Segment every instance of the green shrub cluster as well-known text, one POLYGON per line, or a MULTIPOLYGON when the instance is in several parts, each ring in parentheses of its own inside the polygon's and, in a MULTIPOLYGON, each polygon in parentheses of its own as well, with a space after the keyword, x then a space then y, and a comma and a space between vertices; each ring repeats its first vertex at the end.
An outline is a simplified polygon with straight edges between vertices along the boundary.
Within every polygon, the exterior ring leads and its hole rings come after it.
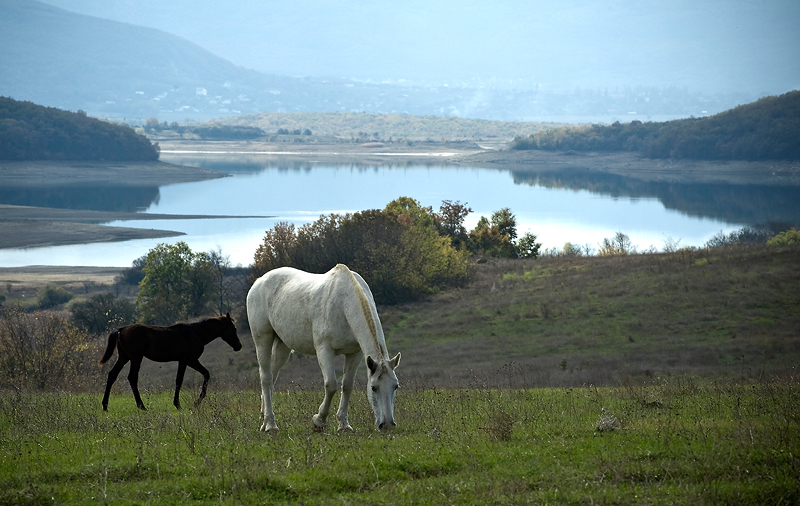
POLYGON ((38 307, 41 309, 49 309, 72 300, 73 294, 62 287, 49 284, 41 288, 37 291, 38 307))
POLYGON ((637 151, 650 158, 683 158, 713 160, 733 160, 800 159, 800 91, 793 91, 780 96, 765 97, 753 103, 745 105, 705 118, 692 118, 659 123, 635 121, 625 124, 617 122, 609 126, 597 125, 551 129, 515 138, 511 148, 520 150, 533 149, 569 151, 637 151))
POLYGON ((159 147, 150 143, 146 137, 137 134, 127 126, 109 123, 88 117, 81 111, 74 113, 0 96, 0 159, 7 160, 89 160, 122 161, 153 161, 159 159, 159 147))
POLYGON ((413 199, 403 197, 392 202, 383 210, 367 210, 351 214, 322 216, 316 222, 304 225, 297 230, 292 224, 280 223, 267 232, 263 242, 256 251, 252 268, 256 277, 278 267, 289 266, 311 272, 324 273, 340 262, 360 273, 369 284, 376 300, 381 303, 394 303, 416 299, 445 287, 462 285, 466 282, 468 273, 467 251, 454 249, 451 238, 438 234, 433 213, 413 199))

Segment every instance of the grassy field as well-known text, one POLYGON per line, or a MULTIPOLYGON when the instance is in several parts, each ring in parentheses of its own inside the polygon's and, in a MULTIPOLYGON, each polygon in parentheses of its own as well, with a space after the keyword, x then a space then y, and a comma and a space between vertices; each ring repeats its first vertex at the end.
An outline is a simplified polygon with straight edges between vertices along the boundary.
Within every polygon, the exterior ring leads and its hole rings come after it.
POLYGON ((258 431, 259 395, 254 391, 211 394, 199 409, 175 412, 169 394, 145 395, 148 412, 138 412, 129 398, 113 397, 108 413, 101 412, 98 395, 58 394, 3 395, 0 399, 0 504, 106 503, 115 504, 251 504, 795 504, 800 500, 800 386, 795 377, 749 384, 715 383, 703 386, 686 379, 655 380, 649 385, 603 388, 430 390, 421 388, 402 388, 396 401, 397 430, 380 434, 372 428, 371 412, 363 395, 355 396, 350 416, 356 433, 338 435, 333 424, 322 434, 312 432, 310 418, 322 394, 311 392, 282 392, 275 401, 281 431, 275 438, 258 431))
MULTIPOLYGON (((280 375, 275 409, 281 431, 275 439, 259 432, 259 399, 255 355, 243 321, 239 324, 244 350, 235 354, 222 342, 211 343, 201 360, 212 373, 209 396, 200 408, 176 412, 170 403, 176 365, 145 362, 139 383, 149 412, 138 412, 123 373, 113 390, 108 414, 100 409, 106 367, 75 381, 72 390, 90 393, 0 393, 0 504, 115 503, 487 504, 797 504, 800 500, 800 397, 797 366, 800 361, 800 248, 755 246, 614 257, 551 257, 534 260, 491 260, 476 264, 472 283, 420 302, 379 308, 390 352, 403 352, 395 416, 399 429, 389 433, 376 433, 364 393, 363 370, 359 372, 350 418, 356 433, 338 435, 332 425, 323 435, 312 432, 310 419, 322 397, 319 369, 313 357, 295 357, 280 375)), ((182 395, 186 406, 197 397, 200 376, 188 373, 182 395)), ((6 287, 10 295, 36 297, 32 282, 6 287)), ((103 288, 96 283, 53 282, 89 293, 103 288)), ((86 360, 95 361, 104 343, 98 339, 86 360)))

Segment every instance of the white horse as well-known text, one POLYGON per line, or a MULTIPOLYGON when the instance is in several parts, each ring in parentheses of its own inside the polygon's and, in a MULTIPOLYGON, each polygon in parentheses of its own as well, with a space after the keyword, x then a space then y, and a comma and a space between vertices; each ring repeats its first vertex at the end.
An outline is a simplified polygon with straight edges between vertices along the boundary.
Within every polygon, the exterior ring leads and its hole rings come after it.
POLYGON ((272 393, 279 371, 286 363, 293 349, 307 355, 316 354, 324 378, 325 396, 317 414, 312 417, 315 430, 320 430, 325 427, 332 399, 338 388, 334 364, 334 356, 345 354, 345 361, 341 400, 337 415, 340 430, 353 430, 348 421, 348 406, 357 369, 364 355, 368 369, 367 394, 379 430, 395 427, 393 411, 398 380, 394 371, 400 360, 400 353, 390 360, 384 336, 371 291, 362 277, 341 263, 325 274, 313 274, 287 267, 272 270, 255 281, 247 296, 247 308, 252 337, 256 348, 262 391, 262 421, 261 430, 274 433, 278 431, 272 404, 272 393))

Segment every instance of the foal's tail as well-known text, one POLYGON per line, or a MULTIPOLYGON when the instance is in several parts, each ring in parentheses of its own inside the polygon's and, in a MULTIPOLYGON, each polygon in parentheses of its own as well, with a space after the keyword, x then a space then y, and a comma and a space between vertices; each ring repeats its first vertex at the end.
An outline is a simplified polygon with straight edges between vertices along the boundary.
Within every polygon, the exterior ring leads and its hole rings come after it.
POLYGON ((100 365, 106 363, 112 356, 117 344, 117 342, 121 329, 117 329, 110 334, 108 338, 108 344, 106 349, 104 353, 99 362, 100 365))

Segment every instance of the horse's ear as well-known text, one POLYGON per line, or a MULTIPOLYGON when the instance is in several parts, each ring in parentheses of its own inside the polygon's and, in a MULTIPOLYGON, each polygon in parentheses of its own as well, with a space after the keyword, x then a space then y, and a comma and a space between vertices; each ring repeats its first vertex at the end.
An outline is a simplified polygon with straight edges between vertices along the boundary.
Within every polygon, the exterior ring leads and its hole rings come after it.
POLYGON ((371 375, 375 373, 378 367, 378 364, 373 360, 371 356, 367 355, 366 359, 366 363, 371 375))
POLYGON ((399 365, 401 357, 401 355, 398 351, 398 354, 393 358, 389 361, 389 364, 393 371, 398 365, 399 365))
POLYGON ((226 312, 226 317, 229 321, 233 322, 235 321, 231 316, 229 312, 227 314, 226 312))

